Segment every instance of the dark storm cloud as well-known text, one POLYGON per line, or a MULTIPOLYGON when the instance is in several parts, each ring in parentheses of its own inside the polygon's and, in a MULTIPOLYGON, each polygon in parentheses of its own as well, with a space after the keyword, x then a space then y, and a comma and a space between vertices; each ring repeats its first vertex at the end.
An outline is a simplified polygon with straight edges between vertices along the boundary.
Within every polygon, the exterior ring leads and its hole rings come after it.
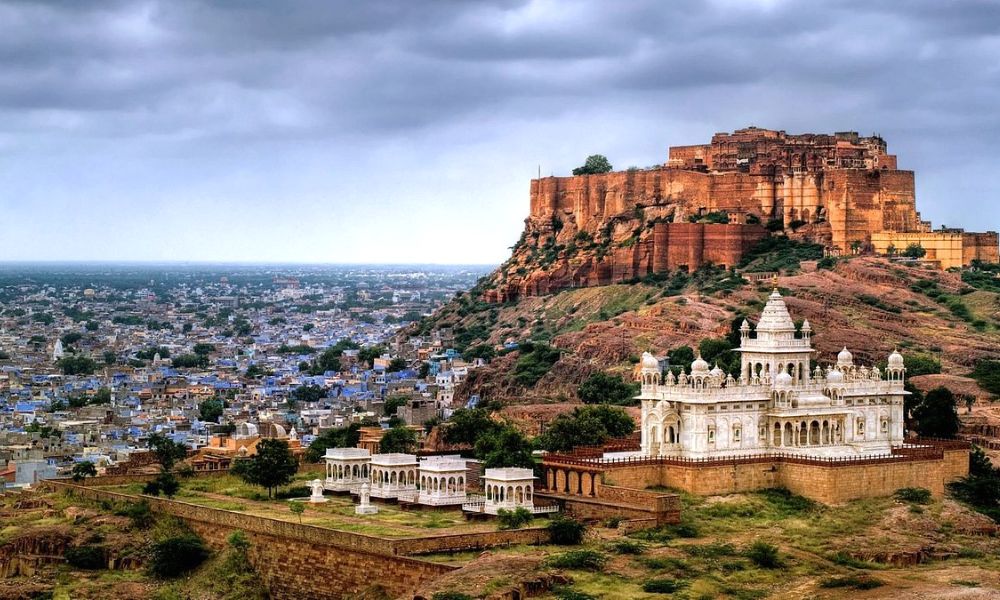
POLYGON ((883 92, 890 101, 963 74, 970 82, 996 76, 996 35, 1000 28, 1000 6, 994 2, 838 2, 823 6, 810 2, 578 2, 556 3, 443 1, 433 2, 207 2, 172 0, 160 2, 7 2, 0 11, 6 34, 0 40, 0 107, 14 112, 50 109, 80 114, 79 128, 87 132, 133 126, 164 131, 194 127, 208 135, 233 133, 223 118, 217 131, 202 119, 213 120, 217 111, 254 109, 249 123, 265 134, 301 129, 324 135, 424 127, 523 97, 536 98, 543 109, 572 95, 601 98, 623 92, 675 92, 719 85, 731 88, 769 82, 790 86, 790 96, 807 96, 811 88, 874 86, 871 92, 877 99, 881 81, 895 84, 883 92))
MULTIPOLYGON (((312 142, 337 144, 355 154, 433 134, 442 145, 469 143, 472 138, 493 139, 497 161, 523 144, 512 137, 523 128, 562 127, 549 133, 570 148, 593 143, 597 131, 620 147, 697 143, 713 132, 753 124, 797 131, 877 130, 886 135, 902 166, 921 169, 920 189, 935 189, 934 168, 993 170, 986 155, 1000 131, 1000 1, 883 0, 795 1, 698 0, 398 1, 73 0, 42 2, 0 0, 0 157, 18 157, 31 164, 33 155, 109 139, 138 161, 168 143, 176 156, 188 156, 190 171, 219 169, 249 144, 269 144, 279 154, 312 142), (680 127, 697 139, 646 139, 666 133, 659 127, 680 127)), ((1000 176, 991 175, 973 193, 995 192, 1000 176)), ((410 166, 397 164, 402 179, 410 166)))

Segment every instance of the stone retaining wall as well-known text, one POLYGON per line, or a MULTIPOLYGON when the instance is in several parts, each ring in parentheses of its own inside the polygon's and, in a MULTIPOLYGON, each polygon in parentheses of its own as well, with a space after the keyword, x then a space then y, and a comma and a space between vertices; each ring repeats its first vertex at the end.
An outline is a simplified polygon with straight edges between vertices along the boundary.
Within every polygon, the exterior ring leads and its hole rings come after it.
POLYGON ((459 567, 410 558, 406 555, 481 549, 510 544, 540 544, 548 541, 548 530, 541 528, 507 531, 437 535, 416 538, 390 539, 357 533, 340 531, 232 511, 210 508, 175 500, 118 493, 61 481, 48 480, 43 485, 88 499, 121 502, 147 501, 154 512, 171 515, 182 519, 215 549, 226 548, 226 540, 233 531, 242 530, 252 542, 251 561, 272 594, 277 600, 307 598, 335 599, 381 586, 392 598, 411 594, 422 585, 459 567))

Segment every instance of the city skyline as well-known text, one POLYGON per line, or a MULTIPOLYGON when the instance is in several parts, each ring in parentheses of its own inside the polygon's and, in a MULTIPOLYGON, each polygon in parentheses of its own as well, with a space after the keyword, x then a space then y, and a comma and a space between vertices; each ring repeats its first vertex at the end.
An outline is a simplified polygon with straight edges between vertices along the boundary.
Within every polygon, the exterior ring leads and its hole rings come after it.
POLYGON ((261 3, 222 6, 187 0, 176 2, 0 2, 0 19, 7 34, 0 42, 0 207, 4 212, 5 261, 320 264, 496 264, 505 259, 522 228, 531 177, 567 174, 591 153, 606 154, 617 169, 664 163, 668 145, 705 143, 713 133, 754 125, 798 133, 849 130, 884 135, 901 168, 915 170, 917 200, 926 220, 976 230, 998 228, 1000 176, 990 165, 991 143, 999 131, 1000 6, 972 1, 953 8, 936 3, 847 2, 824 6, 792 2, 627 3, 559 2, 301 3, 291 7, 261 3))

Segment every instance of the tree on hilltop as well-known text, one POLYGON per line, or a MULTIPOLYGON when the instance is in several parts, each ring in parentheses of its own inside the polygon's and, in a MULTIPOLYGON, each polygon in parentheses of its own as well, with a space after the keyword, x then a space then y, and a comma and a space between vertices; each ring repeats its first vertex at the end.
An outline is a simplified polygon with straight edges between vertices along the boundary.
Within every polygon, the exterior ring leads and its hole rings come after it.
POLYGON ((612 171, 612 166, 605 156, 597 154, 588 156, 583 166, 573 169, 573 175, 582 175, 606 173, 612 171))
POLYGON ((921 403, 913 408, 912 413, 917 422, 916 430, 921 437, 954 438, 959 431, 960 425, 954 394, 946 387, 938 387, 928 392, 921 403))

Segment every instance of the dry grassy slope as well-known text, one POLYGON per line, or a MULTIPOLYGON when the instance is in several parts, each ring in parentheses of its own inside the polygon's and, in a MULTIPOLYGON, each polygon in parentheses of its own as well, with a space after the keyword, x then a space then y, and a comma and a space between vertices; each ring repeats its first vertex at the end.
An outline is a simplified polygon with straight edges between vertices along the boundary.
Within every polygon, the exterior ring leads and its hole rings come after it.
MULTIPOLYGON (((533 389, 523 389, 508 381, 517 357, 516 353, 499 359, 477 373, 459 392, 459 399, 473 393, 510 402, 534 402, 572 399, 577 384, 598 368, 631 373, 630 359, 647 350, 659 355, 682 344, 694 346, 703 338, 725 336, 732 321, 741 310, 755 321, 770 290, 770 284, 748 285, 729 293, 707 296, 690 289, 682 296, 663 297, 661 288, 640 284, 568 290, 554 295, 530 298, 459 317, 453 304, 442 309, 437 325, 464 328, 486 325, 488 343, 546 337, 567 353, 533 389)), ((956 274, 897 266, 878 258, 860 258, 839 263, 835 269, 779 277, 778 285, 786 292, 786 301, 795 319, 808 318, 814 329, 814 344, 820 364, 831 362, 845 344, 854 352, 856 360, 869 364, 882 359, 897 345, 903 353, 922 350, 939 356, 945 369, 964 374, 979 357, 1000 357, 1000 334, 997 329, 998 295, 982 291, 960 297, 976 317, 992 322, 984 331, 979 331, 928 296, 909 289, 916 280, 931 279, 945 292, 957 294, 964 286, 956 274), (860 297, 877 298, 884 306, 872 306, 860 297), (895 307, 899 312, 892 312, 884 307, 895 307)))

